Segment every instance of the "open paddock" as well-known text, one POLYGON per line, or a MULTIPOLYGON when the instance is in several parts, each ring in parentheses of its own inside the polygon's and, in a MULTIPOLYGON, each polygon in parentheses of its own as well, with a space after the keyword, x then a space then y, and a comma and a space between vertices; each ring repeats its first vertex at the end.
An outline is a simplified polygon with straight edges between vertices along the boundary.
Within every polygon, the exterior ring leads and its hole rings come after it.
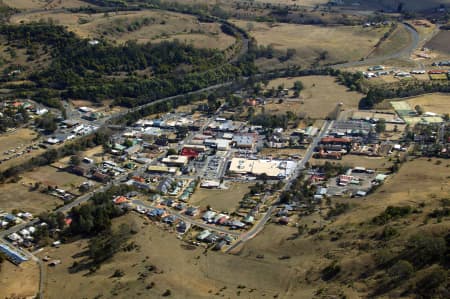
POLYGON ((143 10, 141 11, 133 11, 110 13, 106 14, 100 13, 91 14, 81 13, 69 13, 57 11, 32 12, 27 14, 22 14, 11 17, 10 22, 14 24, 25 22, 39 21, 40 19, 51 20, 57 24, 67 26, 67 29, 75 33, 82 38, 105 38, 115 43, 124 43, 130 40, 134 40, 140 43, 145 43, 149 42, 156 43, 166 40, 172 40, 177 39, 192 44, 197 47, 212 48, 223 50, 232 45, 236 40, 232 37, 225 34, 221 31, 219 23, 205 23, 199 22, 197 18, 191 15, 158 10, 143 10))
POLYGON ((426 42, 426 47, 441 54, 441 55, 450 56, 450 42, 449 44, 450 36, 450 30, 440 30, 438 34, 433 37, 427 44, 426 42))
POLYGON ((34 185, 25 184, 25 180, 18 183, 9 183, 0 185, 0 192, 2 195, 0 198, 0 210, 4 210, 10 212, 15 209, 22 209, 35 215, 46 211, 50 211, 62 203, 62 201, 55 197, 36 191, 31 191, 34 185))
POLYGON ((14 266, 16 265, 6 261, 1 264, 0 279, 0 298, 35 298, 38 291, 39 279, 39 269, 37 265, 34 261, 30 261, 23 263, 19 266, 14 266))
POLYGON ((450 95, 446 94, 441 94, 430 94, 411 98, 407 101, 411 107, 415 107, 418 105, 423 108, 425 112, 431 112, 439 114, 450 114, 450 95))
POLYGON ((123 223, 135 226, 138 234, 131 235, 129 242, 135 244, 138 249, 130 252, 120 251, 113 258, 108 260, 96 271, 88 275, 88 267, 78 272, 71 273, 69 269, 76 260, 80 265, 88 262, 87 255, 87 240, 83 239, 68 244, 64 244, 58 248, 47 248, 39 254, 40 258, 46 255, 61 260, 61 264, 55 267, 49 267, 46 277, 46 294, 48 298, 70 297, 77 293, 77 298, 111 297, 122 298, 159 298, 167 290, 171 290, 171 298, 202 299, 211 298, 212 294, 218 294, 227 298, 236 298, 239 289, 242 298, 272 298, 280 292, 284 294, 291 283, 295 285, 296 279, 294 270, 288 270, 288 260, 282 263, 277 259, 259 260, 253 257, 228 255, 218 252, 207 251, 201 246, 194 246, 184 243, 166 229, 151 223, 146 219, 135 214, 129 214, 113 221, 114 228, 123 223), (119 269, 125 274, 121 277, 112 277, 113 273, 119 269), (149 271, 149 265, 154 269, 149 271))
POLYGON ((69 173, 65 170, 61 170, 51 166, 44 166, 23 174, 24 182, 28 184, 31 183, 39 182, 45 185, 55 187, 57 186, 59 189, 63 189, 70 192, 77 192, 78 186, 82 184, 86 179, 82 177, 69 173))
MULTIPOLYGON (((284 52, 288 49, 296 49, 296 54, 287 63, 292 64, 294 63, 303 66, 308 66, 315 62, 322 53, 322 57, 321 64, 342 62, 343 61, 356 61, 368 55, 379 40, 388 30, 388 27, 376 28, 364 28, 361 26, 330 26, 287 24, 271 24, 267 23, 240 21, 233 21, 237 25, 247 30, 250 28, 250 35, 254 37, 259 45, 267 46, 272 45, 275 50, 284 52)), ((265 68, 275 63, 271 60, 264 62, 262 59, 260 62, 265 68)))
POLYGON ((200 188, 196 190, 189 201, 189 203, 196 206, 205 207, 209 205, 212 209, 216 210, 232 212, 235 211, 239 204, 245 194, 249 192, 249 188, 252 184, 240 183, 230 183, 228 189, 208 189, 200 188))
POLYGON ((9 150, 14 150, 16 151, 21 150, 33 143, 33 140, 37 138, 37 133, 31 129, 22 128, 0 135, 0 157, 10 156, 3 153, 9 150))
MULTIPOLYGON (((46 1, 42 0, 4 0, 3 3, 8 6, 14 8, 22 10, 29 10, 46 9, 69 8, 76 8, 86 6, 86 2, 81 1, 77 0, 64 0, 66 1, 58 0, 50 0, 46 1)), ((91 7, 95 5, 90 4, 91 7)))
POLYGON ((338 104, 342 103, 341 109, 357 109, 359 102, 363 95, 357 92, 348 91, 346 87, 337 83, 336 78, 329 76, 304 76, 306 77, 281 78, 270 81, 267 87, 268 89, 282 85, 286 88, 292 89, 295 81, 302 81, 305 90, 301 91, 299 99, 286 99, 281 103, 276 99, 264 106, 265 112, 275 114, 285 114, 288 110, 297 114, 304 113, 307 117, 322 119, 326 118, 329 114, 335 110, 338 104))

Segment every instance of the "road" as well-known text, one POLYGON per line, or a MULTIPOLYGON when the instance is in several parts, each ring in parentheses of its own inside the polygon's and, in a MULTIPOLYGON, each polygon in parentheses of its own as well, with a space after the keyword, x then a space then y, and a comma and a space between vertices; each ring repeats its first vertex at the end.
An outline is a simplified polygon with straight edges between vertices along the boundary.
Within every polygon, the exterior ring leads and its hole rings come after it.
POLYGON ((385 61, 388 60, 403 58, 409 58, 413 54, 414 50, 418 47, 420 40, 418 32, 414 28, 409 25, 405 23, 400 24, 410 33, 411 37, 411 42, 402 49, 401 50, 391 54, 375 57, 368 58, 360 61, 356 61, 345 63, 333 65, 330 67, 337 68, 345 68, 361 66, 366 65, 373 65, 380 64, 385 61))
MULTIPOLYGON (((318 145, 320 141, 328 132, 333 125, 334 121, 325 121, 319 133, 313 140, 309 146, 304 156, 297 166, 296 169, 283 188, 280 193, 281 195, 284 191, 288 190, 301 171, 305 169, 305 165, 311 158, 314 152, 314 150, 318 145)), ((233 250, 246 242, 254 237, 263 229, 265 225, 269 220, 272 214, 279 202, 279 200, 269 207, 267 211, 263 217, 248 231, 240 236, 239 239, 226 249, 224 253, 229 253, 233 250)))
MULTIPOLYGON (((194 226, 201 227, 201 228, 220 233, 231 235, 237 237, 241 235, 239 232, 233 231, 228 230, 214 225, 205 223, 202 221, 193 219, 179 212, 175 211, 171 209, 170 213, 176 216, 180 219, 187 223, 189 223, 194 226)), ((143 208, 149 209, 153 209, 157 207, 150 204, 144 202, 140 200, 133 200, 132 203, 143 208)))

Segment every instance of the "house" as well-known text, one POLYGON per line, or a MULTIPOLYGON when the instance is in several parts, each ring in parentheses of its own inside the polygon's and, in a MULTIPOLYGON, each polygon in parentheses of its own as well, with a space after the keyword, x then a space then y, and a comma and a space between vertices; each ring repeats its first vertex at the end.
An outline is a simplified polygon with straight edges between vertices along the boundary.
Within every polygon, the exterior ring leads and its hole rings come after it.
POLYGON ((202 215, 202 219, 205 221, 210 222, 208 223, 213 222, 214 219, 216 215, 217 214, 213 211, 207 211, 202 215))
POLYGON ((252 215, 248 215, 244 218, 243 222, 247 224, 253 224, 254 222, 254 217, 252 215))
POLYGON ((166 216, 162 218, 162 222, 168 224, 173 224, 177 219, 178 218, 174 215, 169 215, 167 216, 166 216))
POLYGON ((177 232, 182 234, 186 232, 187 228, 188 228, 186 223, 184 221, 180 221, 177 225, 176 228, 177 232))
POLYGON ((160 217, 162 217, 165 213, 166 212, 162 209, 157 208, 153 209, 147 213, 147 216, 151 218, 160 217))
POLYGON ((278 223, 282 225, 286 225, 289 224, 289 218, 286 216, 282 216, 284 217, 280 217, 278 221, 278 223))
POLYGON ((97 181, 105 183, 106 182, 110 180, 110 176, 106 174, 104 174, 100 172, 96 171, 92 176, 92 180, 93 179, 97 181))
POLYGON ((89 172, 89 167, 85 167, 87 166, 80 164, 82 165, 76 165, 71 167, 71 172, 77 175, 82 176, 86 176, 89 172))
POLYGON ((213 248, 213 250, 218 251, 222 249, 227 243, 225 240, 221 240, 220 242, 216 243, 216 244, 213 248))
POLYGON ((211 236, 211 232, 209 230, 205 230, 201 232, 197 235, 196 239, 199 241, 204 241, 210 234, 211 236))
POLYGON ((194 207, 188 207, 185 212, 186 215, 191 216, 196 216, 198 212, 198 209, 194 207))
POLYGON ((234 220, 228 223, 228 225, 233 229, 241 229, 245 227, 245 223, 242 222, 237 220, 234 220))
POLYGON ((113 199, 113 202, 116 204, 120 204, 125 203, 129 201, 127 197, 123 196, 117 196, 117 197, 113 199))
POLYGON ((174 181, 172 178, 166 178, 162 180, 157 187, 157 190, 162 193, 165 194, 167 194, 169 191, 174 181))

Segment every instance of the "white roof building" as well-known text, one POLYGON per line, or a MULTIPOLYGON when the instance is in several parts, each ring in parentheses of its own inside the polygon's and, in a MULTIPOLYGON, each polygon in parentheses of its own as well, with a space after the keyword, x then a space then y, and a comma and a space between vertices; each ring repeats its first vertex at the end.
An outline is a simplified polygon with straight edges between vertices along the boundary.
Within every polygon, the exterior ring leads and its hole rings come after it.
POLYGON ((279 160, 273 160, 263 159, 255 160, 239 158, 232 158, 229 170, 231 173, 243 175, 249 174, 257 176, 265 174, 269 177, 276 178, 285 178, 290 176, 293 172, 297 164, 293 161, 279 160))

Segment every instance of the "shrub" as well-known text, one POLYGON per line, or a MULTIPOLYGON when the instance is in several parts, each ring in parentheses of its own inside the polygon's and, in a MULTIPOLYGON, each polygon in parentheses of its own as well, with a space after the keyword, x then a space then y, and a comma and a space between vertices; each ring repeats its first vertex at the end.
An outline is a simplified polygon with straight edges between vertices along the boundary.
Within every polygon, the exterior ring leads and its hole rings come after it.
POLYGON ((413 265, 409 262, 404 260, 400 260, 391 267, 387 271, 392 281, 397 282, 407 279, 414 273, 414 269, 413 265))
POLYGON ((446 243, 445 239, 441 237, 437 237, 427 234, 418 234, 413 236, 408 240, 407 245, 402 255, 417 267, 422 267, 433 263, 442 261, 447 250, 446 243))
POLYGON ((385 240, 385 241, 389 240, 395 236, 398 235, 398 232, 394 227, 390 226, 385 226, 385 227, 382 232, 381 232, 379 237, 381 240, 385 240))
POLYGON ((341 267, 334 261, 333 263, 322 270, 322 279, 325 281, 331 280, 339 274, 341 270, 341 267))
POLYGON ((398 207, 392 206, 388 206, 385 210, 384 212, 377 216, 372 219, 372 223, 379 225, 383 225, 389 222, 389 221, 404 217, 412 212, 412 210, 410 206, 398 207))

